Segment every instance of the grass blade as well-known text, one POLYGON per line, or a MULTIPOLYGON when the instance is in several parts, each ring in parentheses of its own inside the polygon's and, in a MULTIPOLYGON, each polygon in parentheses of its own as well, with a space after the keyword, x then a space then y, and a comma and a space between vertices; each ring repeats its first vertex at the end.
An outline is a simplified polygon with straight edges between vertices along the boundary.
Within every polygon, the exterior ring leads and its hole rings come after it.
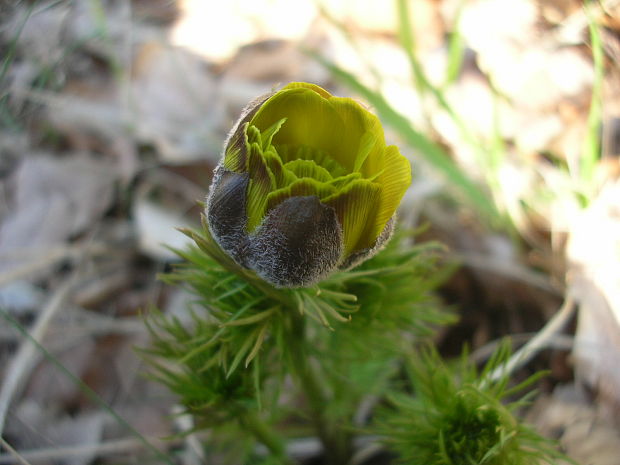
POLYGON ((588 18, 592 52, 594 67, 594 79, 590 106, 587 123, 587 131, 584 142, 580 164, 580 177, 586 187, 590 186, 593 179, 595 167, 599 158, 601 147, 600 134, 602 114, 602 90, 604 75, 604 57, 603 46, 598 25, 593 17, 589 8, 586 4, 586 13, 588 18))

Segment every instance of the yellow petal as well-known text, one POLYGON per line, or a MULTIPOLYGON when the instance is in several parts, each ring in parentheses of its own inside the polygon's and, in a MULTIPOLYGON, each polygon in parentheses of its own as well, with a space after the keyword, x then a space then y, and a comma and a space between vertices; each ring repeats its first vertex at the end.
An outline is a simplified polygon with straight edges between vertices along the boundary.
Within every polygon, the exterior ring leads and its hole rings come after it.
POLYGON ((247 220, 246 229, 250 233, 259 225, 265 215, 267 202, 267 196, 275 187, 275 180, 273 175, 267 166, 263 157, 260 145, 256 141, 250 145, 250 149, 248 159, 248 172, 251 174, 246 198, 247 204, 246 203, 247 220))
POLYGON ((282 118, 277 121, 270 127, 260 133, 261 135, 262 147, 263 151, 268 149, 268 147, 272 144, 272 140, 274 136, 281 128, 286 121, 287 118, 282 118))
POLYGON ((285 169, 279 154, 273 146, 272 146, 263 152, 263 157, 268 168, 273 175, 275 183, 275 189, 279 189, 288 185, 295 181, 297 178, 293 173, 286 169, 285 169))
POLYGON ((267 197, 267 211, 268 211, 275 207, 283 201, 288 198, 299 196, 303 197, 308 196, 315 196, 319 198, 319 200, 333 195, 336 191, 333 187, 309 178, 302 178, 304 179, 299 179, 287 187, 271 192, 267 197))
POLYGON ((311 178, 321 182, 327 182, 333 179, 331 174, 324 168, 318 165, 313 160, 298 159, 285 163, 284 168, 295 175, 298 178, 311 178))
POLYGON ((372 246, 378 235, 373 235, 373 227, 375 223, 375 216, 380 204, 381 194, 380 186, 367 180, 362 179, 353 182, 336 194, 323 200, 325 204, 334 207, 344 233, 345 257, 356 251, 372 246))
POLYGON ((355 156, 360 141, 347 145, 346 141, 354 137, 349 135, 345 136, 352 130, 330 103, 332 99, 327 100, 312 90, 301 87, 281 90, 264 103, 250 123, 262 131, 268 128, 283 117, 287 117, 287 122, 273 138, 272 142, 277 148, 281 145, 288 145, 294 147, 306 146, 326 152, 348 171, 353 169, 355 156))
POLYGON ((385 167, 381 174, 376 181, 382 186, 381 199, 374 226, 373 234, 380 234, 388 220, 392 217, 411 182, 411 166, 409 161, 401 154, 396 146, 388 146, 385 152, 385 167))
POLYGON ((332 97, 329 101, 330 105, 334 108, 342 120, 347 130, 340 137, 340 145, 352 149, 345 152, 349 159, 341 163, 348 168, 349 172, 354 171, 361 171, 364 177, 369 178, 383 165, 383 155, 385 148, 385 141, 382 126, 378 118, 355 101, 349 98, 332 97))
POLYGON ((363 134, 359 144, 359 147, 356 155, 354 167, 353 172, 361 172, 362 167, 373 150, 377 144, 377 140, 375 136, 372 132, 368 131, 363 134))
POLYGON ((285 163, 299 159, 304 160, 311 160, 328 171, 332 177, 338 177, 347 174, 347 170, 335 160, 326 152, 322 150, 306 146, 294 147, 287 145, 278 145, 277 148, 278 152, 285 163))
POLYGON ((327 91, 319 86, 315 84, 302 82, 291 82, 282 88, 281 90, 300 88, 310 89, 325 99, 328 99, 333 96, 327 91))
POLYGON ((341 176, 333 180, 328 182, 328 184, 334 187, 337 191, 344 190, 347 185, 357 180, 362 179, 361 173, 356 172, 343 176, 341 176))

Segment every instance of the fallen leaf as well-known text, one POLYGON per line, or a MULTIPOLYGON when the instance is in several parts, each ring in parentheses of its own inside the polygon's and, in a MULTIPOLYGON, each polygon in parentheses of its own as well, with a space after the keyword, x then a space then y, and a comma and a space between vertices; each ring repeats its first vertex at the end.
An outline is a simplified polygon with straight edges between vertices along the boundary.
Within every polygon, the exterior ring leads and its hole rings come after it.
POLYGON ((214 76, 210 73, 206 62, 195 54, 177 47, 171 47, 155 42, 148 42, 140 47, 134 65, 134 73, 131 83, 131 95, 133 103, 133 118, 137 138, 144 143, 152 143, 156 148, 161 159, 169 163, 182 163, 192 161, 209 159, 214 161, 219 157, 223 136, 217 132, 217 126, 221 113, 216 92, 214 76))
POLYGON ((593 200, 590 206, 578 215, 572 226, 567 247, 567 256, 570 263, 569 274, 569 292, 573 294, 580 304, 579 319, 577 328, 574 353, 577 378, 595 390, 599 395, 603 403, 620 413, 620 318, 620 180, 604 187, 599 196, 593 200))
POLYGON ((250 2, 239 0, 212 3, 199 0, 182 0, 178 2, 181 13, 179 19, 171 30, 170 35, 172 44, 181 46, 213 61, 222 62, 231 57, 242 45, 270 38, 289 39, 301 39, 309 28, 316 16, 316 3, 309 0, 300 0, 293 2, 286 0, 257 0, 250 2))
POLYGON ((561 43, 551 34, 545 34, 545 30, 540 27, 539 9, 535 1, 527 0, 513 0, 507 4, 493 0, 479 0, 464 8, 459 27, 467 44, 477 53, 477 59, 480 67, 491 79, 495 88, 513 101, 516 106, 532 110, 551 109, 562 99, 574 98, 588 91, 591 87, 594 77, 591 61, 583 56, 577 47, 568 47, 561 43))
MULTIPOLYGON (((528 421, 532 422, 543 435, 558 440, 561 447, 567 455, 581 464, 594 465, 617 465, 620 454, 620 431, 586 399, 582 392, 573 385, 557 387, 551 396, 542 396, 535 402, 528 415, 528 421)), ((561 461, 559 465, 568 465, 568 462, 561 461)))
MULTIPOLYGON (((14 200, 9 212, 0 227, 0 255, 18 250, 37 249, 60 244, 73 236, 86 230, 94 224, 109 207, 113 198, 115 173, 109 163, 80 155, 75 154, 67 157, 53 157, 48 155, 26 156, 18 167, 14 176, 14 200)), ((5 270, 23 261, 16 258, 0 262, 0 270, 5 270)))
MULTIPOLYGON (((51 446, 60 448, 74 446, 93 446, 99 443, 103 436, 103 431, 109 417, 103 411, 77 413, 79 414, 71 416, 65 414, 57 415, 52 408, 47 408, 41 403, 30 400, 26 400, 16 407, 14 415, 15 421, 9 425, 7 433, 18 438, 22 449, 48 448, 51 446)), ((86 465, 92 462, 96 457, 95 447, 91 447, 93 452, 83 451, 79 454, 68 454, 56 463, 64 465, 86 465)))
POLYGON ((192 241, 176 228, 196 226, 183 219, 182 214, 163 207, 145 198, 139 198, 135 203, 133 209, 133 214, 136 226, 140 250, 147 255, 157 260, 169 261, 178 259, 177 255, 167 248, 170 247, 180 249, 185 249, 192 241))

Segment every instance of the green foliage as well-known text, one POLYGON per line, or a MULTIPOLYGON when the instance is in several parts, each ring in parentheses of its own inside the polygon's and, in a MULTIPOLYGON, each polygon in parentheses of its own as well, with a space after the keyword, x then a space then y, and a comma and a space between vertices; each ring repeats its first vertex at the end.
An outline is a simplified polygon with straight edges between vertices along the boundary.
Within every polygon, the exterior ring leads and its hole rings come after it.
POLYGON ((410 244, 412 236, 401 232, 380 253, 354 270, 336 273, 318 285, 300 289, 276 289, 250 271, 239 267, 216 246, 206 227, 199 231, 185 231, 197 244, 184 251, 176 251, 185 261, 162 278, 168 283, 186 286, 195 297, 191 310, 191 322, 183 324, 178 319, 153 312, 147 321, 154 341, 144 353, 151 366, 151 375, 179 395, 182 404, 195 418, 196 429, 211 428, 213 441, 237 437, 245 446, 237 448, 230 463, 251 463, 256 458, 250 437, 268 447, 267 463, 287 463, 284 444, 289 437, 280 426, 294 422, 313 429, 325 448, 329 463, 344 463, 351 457, 353 436, 360 425, 355 416, 367 396, 389 399, 392 406, 379 414, 376 430, 405 463, 429 465, 527 465, 538 459, 549 463, 560 454, 513 415, 522 402, 502 403, 534 381, 536 377, 510 389, 508 375, 493 382, 491 374, 509 358, 509 348, 505 344, 479 373, 465 355, 455 368, 447 367, 434 349, 418 350, 409 360, 410 384, 392 392, 406 353, 433 334, 435 328, 453 321, 453 316, 442 309, 432 292, 452 270, 441 259, 441 248, 434 244, 410 244), (295 390, 282 399, 279 393, 288 375, 295 381, 295 390), (302 404, 291 404, 290 399, 303 399, 302 404), (402 393, 411 387, 413 396, 402 393))
POLYGON ((144 352, 155 369, 151 376, 168 387, 180 396, 181 402, 191 414, 197 414, 199 419, 207 419, 209 425, 229 420, 234 415, 248 408, 254 407, 256 392, 261 380, 259 372, 256 379, 231 370, 228 343, 227 339, 219 339, 216 335, 216 327, 193 314, 191 329, 186 327, 176 318, 167 319, 163 314, 154 311, 148 320, 147 324, 154 342, 151 347, 144 352), (180 362, 176 365, 161 363, 161 359, 180 362))
POLYGON ((411 244, 412 236, 400 231, 384 250, 354 270, 336 273, 316 286, 299 289, 274 288, 248 270, 239 267, 221 251, 205 229, 185 232, 197 243, 185 251, 176 251, 185 261, 161 279, 172 284, 186 286, 195 297, 190 309, 191 321, 187 323, 154 311, 147 320, 153 341, 143 353, 151 366, 151 375, 177 393, 186 410, 194 416, 196 429, 211 428, 213 441, 237 437, 243 446, 236 449, 230 463, 252 463, 263 458, 256 456, 253 441, 261 442, 268 450, 267 463, 289 463, 284 445, 294 432, 312 429, 324 445, 328 463, 339 464, 350 460, 354 433, 363 425, 355 417, 367 396, 390 400, 391 406, 379 415, 376 430, 405 463, 429 465, 527 465, 538 459, 549 462, 560 455, 548 442, 520 423, 513 413, 523 402, 502 403, 534 381, 535 377, 512 389, 507 375, 494 382, 490 374, 505 363, 510 351, 504 345, 480 373, 464 356, 456 368, 447 367, 433 349, 416 351, 409 359, 410 385, 401 385, 396 393, 392 389, 407 355, 430 337, 438 326, 454 321, 433 296, 433 291, 451 271, 441 260, 441 248, 434 244, 411 244), (286 378, 296 382, 286 396, 280 396, 286 378), (402 394, 411 387, 414 396, 402 394), (299 424, 301 429, 290 429, 291 424, 299 424))
POLYGON ((161 276, 166 283, 185 286, 195 297, 190 308, 191 321, 185 323, 154 310, 146 319, 153 341, 142 351, 151 368, 150 375, 176 393, 188 412, 195 416, 197 428, 229 428, 231 424, 251 433, 277 457, 283 449, 274 438, 278 422, 290 416, 311 419, 326 444, 346 444, 352 429, 352 419, 361 399, 370 393, 380 395, 385 391, 404 348, 413 337, 428 337, 437 326, 453 321, 453 316, 441 309, 432 292, 447 275, 449 268, 440 263, 442 248, 432 244, 410 245, 402 232, 379 254, 352 271, 335 273, 317 286, 299 289, 277 289, 259 278, 251 271, 239 267, 217 246, 205 227, 199 231, 183 231, 197 243, 185 251, 176 251, 183 260, 172 273, 161 276), (297 388, 306 396, 307 406, 301 409, 281 403, 280 389, 287 374, 297 379, 297 388))
POLYGON ((410 360, 409 371, 413 395, 398 393, 391 396, 391 408, 383 411, 377 428, 388 446, 395 451, 404 463, 412 465, 525 465, 536 463, 553 463, 562 456, 553 446, 551 442, 541 437, 517 419, 515 410, 526 403, 526 397, 511 402, 503 403, 536 381, 542 374, 535 375, 517 386, 510 388, 508 376, 502 376, 498 381, 492 381, 489 375, 508 360, 510 353, 509 344, 503 344, 480 373, 465 354, 453 368, 446 365, 434 349, 421 350, 410 360))
POLYGON ((583 150, 579 168, 581 181, 582 181, 586 190, 585 195, 586 204, 593 192, 587 192, 592 190, 596 165, 600 157, 601 147, 601 138, 600 134, 603 114, 602 100, 602 96, 605 66, 604 61, 605 61, 603 45, 598 25, 593 17, 589 6, 586 6, 586 12, 588 16, 592 55, 594 63, 594 81, 592 90, 592 94, 587 124, 587 131, 583 145, 583 150))

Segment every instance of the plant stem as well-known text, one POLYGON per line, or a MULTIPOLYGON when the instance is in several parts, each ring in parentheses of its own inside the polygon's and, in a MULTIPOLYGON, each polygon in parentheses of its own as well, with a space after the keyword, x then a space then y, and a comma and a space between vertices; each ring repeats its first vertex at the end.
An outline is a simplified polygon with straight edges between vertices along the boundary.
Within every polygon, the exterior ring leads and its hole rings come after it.
POLYGON ((341 465, 348 462, 351 454, 351 438, 341 426, 328 420, 324 413, 329 401, 324 389, 310 363, 306 349, 307 342, 305 328, 305 317, 295 312, 290 312, 293 314, 291 336, 288 346, 292 363, 292 369, 309 403, 312 417, 318 436, 324 446, 326 464, 333 465, 341 465))
POLYGON ((293 465, 294 461, 286 455, 286 451, 285 446, 279 435, 272 430, 265 422, 260 419, 256 412, 252 411, 245 411, 239 418, 240 424, 248 431, 253 434, 255 438, 269 450, 273 456, 278 458, 283 465, 293 465))

